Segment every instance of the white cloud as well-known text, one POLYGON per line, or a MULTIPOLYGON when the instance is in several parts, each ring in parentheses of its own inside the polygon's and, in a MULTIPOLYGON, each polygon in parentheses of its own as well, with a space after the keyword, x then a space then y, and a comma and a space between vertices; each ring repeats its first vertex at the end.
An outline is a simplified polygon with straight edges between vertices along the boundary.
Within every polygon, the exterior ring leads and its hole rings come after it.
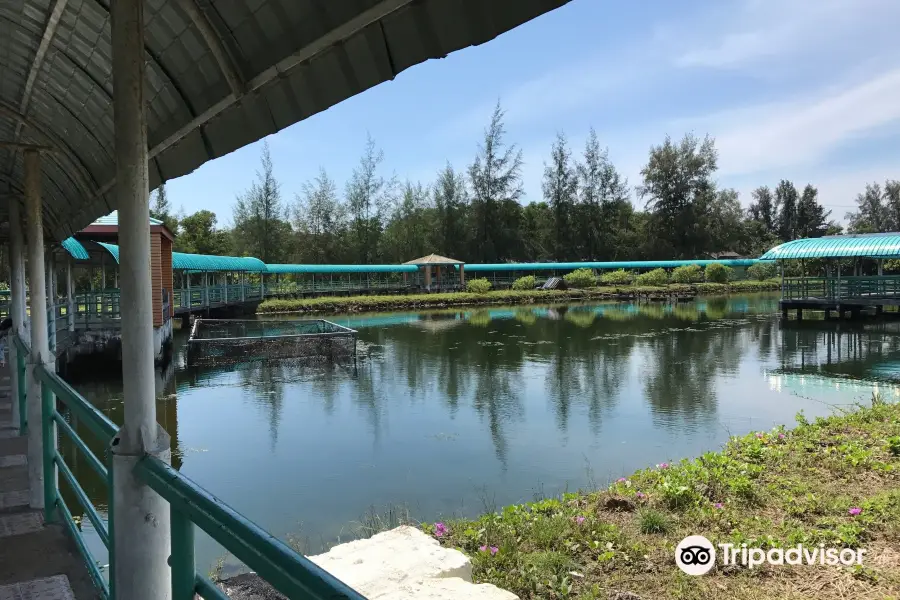
MULTIPOLYGON (((864 191, 866 184, 877 182, 881 183, 898 175, 896 164, 887 162, 863 168, 836 171, 825 168, 801 169, 787 169, 780 176, 791 181, 800 189, 808 183, 816 187, 819 193, 819 202, 832 213, 829 218, 845 223, 845 214, 856 210, 855 198, 858 194, 864 191)), ((772 188, 778 180, 764 181, 744 179, 740 182, 725 180, 720 182, 724 185, 732 186, 739 191, 742 204, 747 207, 752 200, 751 192, 760 185, 769 184, 772 188)))
POLYGON ((681 34, 689 39, 713 40, 709 42, 697 44, 675 56, 675 65, 681 67, 735 68, 759 61, 783 62, 790 57, 810 52, 820 53, 854 39, 865 47, 872 43, 872 26, 896 21, 900 8, 895 0, 744 0, 736 7, 732 4, 720 5, 691 36, 686 31, 681 34))
POLYGON ((796 100, 727 111, 700 119, 683 121, 680 128, 688 131, 709 132, 715 139, 720 155, 720 172, 722 176, 755 173, 788 166, 812 164, 826 157, 844 143, 857 137, 875 132, 880 128, 900 121, 900 104, 896 99, 900 94, 900 67, 878 75, 854 86, 833 88, 822 95, 810 95, 796 100))

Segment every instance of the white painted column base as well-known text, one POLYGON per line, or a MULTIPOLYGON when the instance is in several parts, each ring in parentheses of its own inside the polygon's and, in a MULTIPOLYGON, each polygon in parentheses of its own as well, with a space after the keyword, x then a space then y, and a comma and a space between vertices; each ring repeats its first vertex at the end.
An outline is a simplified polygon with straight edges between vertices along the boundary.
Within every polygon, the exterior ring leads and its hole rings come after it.
MULTIPOLYGON (((113 531, 115 554, 113 565, 116 597, 134 600, 163 600, 171 598, 171 571, 167 561, 171 551, 170 532, 170 508, 167 502, 133 474, 134 467, 144 454, 122 454, 121 447, 133 447, 135 443, 125 444, 121 437, 128 434, 121 429, 112 442, 113 502, 113 531), (128 565, 142 565, 139 569, 118 568, 117 564, 128 565)), ((156 447, 147 449, 147 453, 167 463, 171 463, 170 437, 161 426, 157 426, 156 447)))

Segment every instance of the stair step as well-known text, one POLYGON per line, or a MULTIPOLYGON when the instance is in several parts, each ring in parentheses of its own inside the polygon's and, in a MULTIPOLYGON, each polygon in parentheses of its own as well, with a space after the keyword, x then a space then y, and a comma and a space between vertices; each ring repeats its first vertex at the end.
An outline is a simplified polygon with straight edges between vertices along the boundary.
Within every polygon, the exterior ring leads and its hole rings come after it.
POLYGON ((15 455, 0 456, 0 468, 12 467, 17 466, 25 466, 27 463, 27 459, 26 455, 22 454, 13 454, 15 455))
POLYGON ((4 515, 0 515, 0 538, 26 534, 39 531, 43 526, 43 520, 40 512, 28 512, 4 515))
POLYGON ((19 490, 21 491, 0 492, 0 510, 8 510, 21 508, 29 505, 29 492, 26 490, 19 490))
POLYGON ((0 586, 0 600, 75 600, 68 578, 64 575, 57 575, 50 577, 36 579, 4 586, 0 586))

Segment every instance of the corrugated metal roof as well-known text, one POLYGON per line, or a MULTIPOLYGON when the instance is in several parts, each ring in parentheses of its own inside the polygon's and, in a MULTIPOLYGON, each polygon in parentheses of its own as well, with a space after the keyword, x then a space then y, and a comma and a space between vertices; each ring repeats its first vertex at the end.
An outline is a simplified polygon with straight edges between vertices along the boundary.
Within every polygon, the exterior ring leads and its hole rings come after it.
MULTIPOLYGON (((205 163, 287 127, 398 75, 412 66, 491 39, 565 3, 569 0, 280 0, 180 2, 149 0, 144 1, 147 139, 150 150, 149 186, 189 173, 205 163)), ((57 147, 58 151, 43 156, 45 231, 56 240, 64 239, 115 208, 114 182, 115 172, 109 2, 26 0, 0 1, 0 139, 57 147)), ((22 192, 23 154, 4 147, 0 152, 0 191, 22 192)))
POLYGON ((185 270, 199 272, 250 272, 263 273, 267 272, 267 267, 260 259, 249 257, 214 256, 173 252, 173 269, 185 270))
POLYGON ((886 233, 882 234, 847 235, 795 240, 776 246, 764 254, 761 258, 768 260, 781 260, 827 258, 892 258, 900 256, 900 233, 886 233))
POLYGON ((462 261, 446 257, 431 253, 433 254, 416 259, 404 262, 405 265, 423 265, 427 264, 438 265, 453 265, 466 264, 462 261))
MULTIPOLYGON (((107 215, 99 218, 92 222, 91 225, 104 226, 118 226, 118 214, 116 210, 107 215)), ((148 217, 151 225, 163 225, 163 221, 152 217, 148 217)))
MULTIPOLYGON (((266 265, 259 259, 250 257, 215 256, 173 252, 172 257, 173 269, 201 272, 253 272, 262 273, 266 272, 266 265)), ((119 261, 119 249, 117 245, 101 242, 94 242, 109 251, 118 264, 119 261)))
POLYGON ((88 260, 89 256, 88 252, 80 242, 74 238, 70 237, 62 241, 61 245, 69 254, 73 258, 79 260, 88 260))
POLYGON ((267 273, 280 274, 336 274, 359 273, 389 273, 418 272, 418 267, 414 265, 369 265, 305 264, 267 264, 267 273))
POLYGON ((119 249, 118 245, 95 241, 95 243, 108 251, 112 255, 116 262, 116 263, 120 263, 119 256, 119 249))
POLYGON ((717 263, 733 267, 743 267, 752 265, 760 261, 756 259, 712 260, 697 260, 642 261, 588 262, 539 263, 527 263, 465 264, 465 272, 514 271, 570 270, 585 268, 602 270, 631 269, 676 268, 680 266, 689 265, 706 266, 713 263, 717 263))

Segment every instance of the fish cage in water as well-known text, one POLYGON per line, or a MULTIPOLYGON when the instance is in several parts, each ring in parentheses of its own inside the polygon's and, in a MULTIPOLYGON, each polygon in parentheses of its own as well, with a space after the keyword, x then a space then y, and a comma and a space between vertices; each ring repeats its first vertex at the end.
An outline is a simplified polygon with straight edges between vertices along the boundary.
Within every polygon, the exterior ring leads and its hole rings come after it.
POLYGON ((266 359, 288 359, 293 358, 329 360, 355 358, 357 331, 326 320, 231 320, 198 318, 194 321, 187 347, 188 364, 216 364, 266 359))

